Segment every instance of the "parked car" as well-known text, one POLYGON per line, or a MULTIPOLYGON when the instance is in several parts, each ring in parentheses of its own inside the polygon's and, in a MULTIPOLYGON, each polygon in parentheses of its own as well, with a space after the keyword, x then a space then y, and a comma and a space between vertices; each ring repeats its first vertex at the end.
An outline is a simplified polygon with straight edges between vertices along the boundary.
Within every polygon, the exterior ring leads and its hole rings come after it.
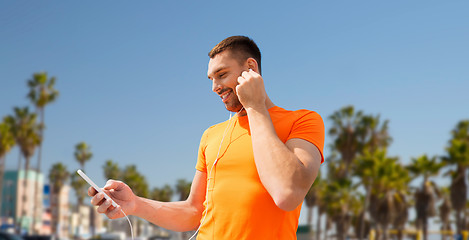
POLYGON ((10 233, 2 232, 0 232, 0 240, 24 240, 21 236, 10 233))
POLYGON ((22 239, 27 240, 55 240, 55 237, 52 235, 27 235, 22 237, 24 238, 22 239))

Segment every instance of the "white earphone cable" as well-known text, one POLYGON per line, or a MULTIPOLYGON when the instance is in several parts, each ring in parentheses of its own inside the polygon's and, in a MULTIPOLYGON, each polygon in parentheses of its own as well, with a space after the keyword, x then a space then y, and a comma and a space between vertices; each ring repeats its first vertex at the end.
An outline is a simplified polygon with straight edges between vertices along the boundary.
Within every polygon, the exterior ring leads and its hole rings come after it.
POLYGON ((121 207, 122 214, 123 213, 127 220, 129 224, 130 228, 130 229, 132 240, 134 240, 134 236, 133 229, 131 222, 129 218, 122 209, 121 207))
MULTIPOLYGON (((231 120, 232 116, 231 115, 232 113, 230 112, 230 117, 227 126, 224 131, 222 139, 220 143, 217 155, 215 160, 209 172, 208 171, 206 189, 207 204, 206 205, 208 209, 208 203, 209 203, 208 199, 208 195, 210 178, 211 173, 214 167, 218 161, 219 160, 219 156, 222 145, 223 142, 226 135, 227 130, 229 129, 231 124, 231 120)), ((203 217, 199 226, 196 231, 188 240, 191 240, 196 236, 205 220, 208 211, 205 208, 205 213, 203 217)), ((244 108, 243 106, 236 114, 236 115, 240 113, 244 108)))

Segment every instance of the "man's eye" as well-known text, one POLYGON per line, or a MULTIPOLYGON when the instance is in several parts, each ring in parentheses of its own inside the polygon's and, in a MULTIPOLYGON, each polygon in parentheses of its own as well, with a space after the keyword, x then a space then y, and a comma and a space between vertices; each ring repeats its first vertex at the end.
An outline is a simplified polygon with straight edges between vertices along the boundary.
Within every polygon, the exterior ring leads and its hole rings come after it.
POLYGON ((223 78, 226 74, 227 73, 223 73, 218 76, 221 78, 223 78))

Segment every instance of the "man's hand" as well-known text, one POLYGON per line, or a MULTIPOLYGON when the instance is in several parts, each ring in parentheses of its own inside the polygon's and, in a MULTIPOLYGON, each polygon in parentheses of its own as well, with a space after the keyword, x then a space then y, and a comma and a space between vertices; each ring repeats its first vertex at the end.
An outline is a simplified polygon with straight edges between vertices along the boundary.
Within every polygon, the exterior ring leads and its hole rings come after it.
POLYGON ((256 72, 251 69, 248 71, 244 71, 240 77, 238 77, 238 83, 239 83, 236 87, 236 93, 241 103, 245 109, 251 108, 256 109, 261 107, 265 107, 265 103, 267 95, 265 89, 262 76, 256 72))
POLYGON ((98 206, 97 212, 106 214, 110 219, 120 218, 124 216, 121 209, 128 215, 132 215, 135 210, 136 206, 135 201, 137 197, 134 194, 128 185, 120 181, 108 180, 106 184, 102 190, 115 201, 119 206, 117 207, 113 207, 110 200, 105 199, 103 194, 97 192, 92 186, 88 190, 88 196, 92 197, 91 202, 92 205, 98 206))

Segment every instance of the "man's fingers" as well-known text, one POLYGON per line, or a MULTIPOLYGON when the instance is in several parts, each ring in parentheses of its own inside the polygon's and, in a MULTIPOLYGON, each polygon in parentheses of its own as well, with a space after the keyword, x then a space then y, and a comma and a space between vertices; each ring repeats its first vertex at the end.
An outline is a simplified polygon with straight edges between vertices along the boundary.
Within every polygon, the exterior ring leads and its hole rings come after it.
POLYGON ((112 204, 113 203, 109 200, 105 200, 97 209, 97 212, 101 213, 105 213, 112 204))
POLYGON ((91 204, 94 205, 99 205, 99 203, 103 200, 104 196, 102 193, 99 193, 95 195, 91 200, 91 204))
POLYGON ((95 194, 96 196, 97 191, 92 187, 89 187, 88 190, 88 196, 93 197, 95 194))
POLYGON ((236 91, 237 96, 239 92, 240 85, 237 85, 235 89, 236 91))
POLYGON ((254 77, 257 77, 261 75, 257 72, 251 69, 249 69, 249 73, 254 77))
POLYGON ((239 76, 237 80, 239 84, 238 83, 238 87, 240 83, 241 84, 245 82, 246 80, 244 77, 240 76, 240 78, 239 76))
POLYGON ((106 214, 109 217, 107 218, 114 219, 120 217, 121 211, 121 207, 119 206, 115 208, 110 211, 106 214))
POLYGON ((246 79, 253 77, 252 76, 250 72, 246 71, 242 72, 241 76, 246 79))
POLYGON ((118 181, 110 179, 111 180, 108 180, 103 188, 103 189, 108 190, 114 189, 117 190, 119 188, 121 181, 118 181))

